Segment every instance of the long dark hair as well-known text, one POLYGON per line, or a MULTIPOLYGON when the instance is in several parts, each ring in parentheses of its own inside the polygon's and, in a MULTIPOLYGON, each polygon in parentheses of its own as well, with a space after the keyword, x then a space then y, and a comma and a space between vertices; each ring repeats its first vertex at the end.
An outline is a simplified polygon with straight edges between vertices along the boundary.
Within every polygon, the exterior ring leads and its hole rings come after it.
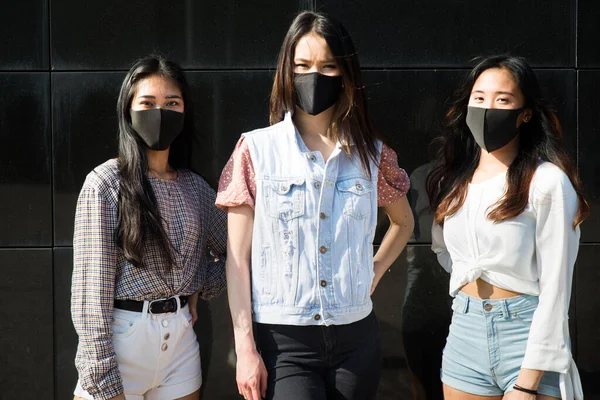
POLYGON ((573 225, 574 228, 583 221, 589 212, 589 206, 584 197, 582 187, 578 177, 576 167, 566 149, 563 140, 562 130, 554 109, 543 98, 535 74, 524 58, 505 55, 498 55, 479 59, 476 65, 467 75, 456 93, 455 98, 446 116, 444 135, 434 168, 428 176, 426 184, 431 205, 435 213, 435 221, 440 224, 448 217, 453 215, 461 209, 466 197, 468 186, 479 163, 480 157, 480 150, 466 124, 466 116, 470 95, 475 82, 484 71, 493 68, 504 69, 510 73, 524 96, 524 108, 531 108, 532 114, 530 122, 521 124, 518 155, 509 167, 507 180, 508 186, 506 193, 489 211, 488 218, 493 221, 500 222, 515 217, 523 212, 528 202, 530 184, 540 159, 557 165, 569 178, 578 196, 579 206, 573 225))
POLYGON ((163 227, 155 195, 147 178, 148 170, 147 149, 144 143, 132 127, 130 112, 132 102, 139 82, 152 76, 160 76, 171 80, 177 84, 181 91, 184 103, 185 116, 184 129, 171 145, 169 153, 169 163, 174 168, 189 168, 190 153, 193 130, 193 106, 187 82, 180 67, 175 63, 158 56, 150 56, 137 61, 128 72, 123 82, 118 99, 117 108, 119 127, 119 155, 118 162, 120 183, 118 220, 115 232, 115 239, 127 260, 137 267, 144 267, 143 258, 144 244, 149 242, 156 245, 164 257, 166 269, 173 267, 174 261, 171 242, 163 227))
POLYGON ((348 155, 352 156, 348 139, 353 139, 361 164, 367 175, 371 176, 370 165, 370 160, 376 160, 377 151, 376 144, 377 135, 368 113, 366 93, 358 59, 352 39, 343 26, 337 21, 322 13, 305 11, 299 14, 292 23, 285 37, 279 54, 276 73, 270 99, 270 123, 274 124, 283 120, 286 112, 294 112, 296 104, 293 81, 294 73, 294 58, 296 46, 302 37, 310 33, 315 33, 324 38, 336 60, 341 73, 344 88, 336 107, 331 126, 330 133, 332 139, 341 142, 344 150, 348 155))

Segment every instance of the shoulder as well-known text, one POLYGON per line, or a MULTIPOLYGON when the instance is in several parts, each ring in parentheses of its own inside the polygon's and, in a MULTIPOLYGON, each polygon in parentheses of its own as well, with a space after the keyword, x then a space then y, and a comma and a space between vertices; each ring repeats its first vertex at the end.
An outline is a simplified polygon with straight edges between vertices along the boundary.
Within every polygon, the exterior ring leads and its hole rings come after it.
POLYGON ((117 159, 111 159, 94 168, 86 177, 83 187, 96 190, 102 192, 113 189, 118 191, 119 175, 118 163, 117 159))
POLYGON ((179 175, 179 179, 192 187, 200 196, 203 199, 207 197, 214 199, 215 195, 215 191, 202 176, 188 169, 183 168, 178 170, 179 175))
POLYGON ((533 177, 531 185, 531 191, 534 202, 545 203, 549 201, 562 200, 570 198, 576 198, 576 192, 567 174, 559 167, 552 163, 542 161, 538 166, 533 177))
POLYGON ((267 137, 272 135, 277 134, 283 130, 285 126, 285 121, 281 121, 273 125, 266 127, 253 130, 242 134, 242 139, 245 138, 251 139, 267 137))

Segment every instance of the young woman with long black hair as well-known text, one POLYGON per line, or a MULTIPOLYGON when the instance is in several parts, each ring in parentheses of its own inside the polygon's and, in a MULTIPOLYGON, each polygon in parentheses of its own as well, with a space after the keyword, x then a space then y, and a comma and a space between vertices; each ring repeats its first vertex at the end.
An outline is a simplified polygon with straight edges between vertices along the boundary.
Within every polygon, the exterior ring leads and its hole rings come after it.
POLYGON ((442 374, 445 399, 542 399, 559 398, 571 400, 582 398, 579 376, 570 351, 568 313, 573 272, 580 236, 579 225, 589 212, 574 165, 563 143, 561 128, 555 112, 542 97, 535 74, 523 58, 508 56, 495 56, 481 59, 468 75, 448 113, 444 142, 435 167, 428 178, 427 186, 435 216, 432 232, 432 246, 442 266, 451 273, 450 294, 454 297, 452 322, 443 355, 442 374))
POLYGON ((117 107, 119 126, 119 156, 95 168, 87 177, 80 194, 76 211, 74 241, 74 267, 72 285, 72 317, 79 339, 76 361, 79 379, 75 392, 76 399, 182 399, 189 400, 198 399, 202 379, 199 348, 192 326, 197 318, 196 307, 199 295, 206 299, 217 295, 225 288, 226 214, 213 205, 217 194, 201 177, 188 169, 193 128, 193 107, 187 83, 179 66, 160 57, 148 57, 136 62, 126 76, 121 88, 117 107), (221 259, 215 261, 211 253, 221 259))
POLYGON ((237 358, 237 380, 239 391, 246 399, 258 400, 263 396, 269 399, 372 399, 375 395, 380 374, 380 330, 372 309, 371 294, 387 269, 402 251, 412 231, 413 219, 405 194, 409 186, 407 174, 398 167, 395 153, 378 139, 369 118, 366 97, 357 55, 350 37, 341 24, 321 13, 305 12, 295 18, 283 42, 271 96, 270 127, 243 134, 222 175, 217 200, 219 206, 228 209, 229 236, 227 266, 229 302, 233 320, 237 358), (392 225, 374 257, 373 246, 378 204, 385 208, 392 225))

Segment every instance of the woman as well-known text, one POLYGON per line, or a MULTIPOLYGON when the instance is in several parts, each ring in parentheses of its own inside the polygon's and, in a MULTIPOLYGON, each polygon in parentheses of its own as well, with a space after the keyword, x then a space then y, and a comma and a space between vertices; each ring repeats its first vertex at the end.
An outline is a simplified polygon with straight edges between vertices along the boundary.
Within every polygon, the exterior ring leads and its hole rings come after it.
POLYGON ((568 326, 568 312, 573 271, 580 236, 579 225, 589 212, 576 171, 563 143, 561 129, 555 113, 543 99, 534 73, 523 58, 495 55, 481 60, 467 76, 448 114, 444 145, 439 154, 437 165, 428 177, 428 191, 435 214, 432 232, 432 246, 442 266, 451 273, 450 294, 454 296, 452 321, 443 356, 442 371, 445 399, 517 399, 582 398, 579 377, 571 355, 568 326))
POLYGON ((221 177, 216 205, 228 209, 228 251, 227 272, 229 300, 233 320, 237 361, 237 380, 239 392, 247 399, 258 400, 263 396, 269 399, 370 399, 375 397, 380 372, 380 330, 372 310, 371 294, 386 270, 403 250, 412 231, 412 215, 405 196, 409 183, 406 173, 398 167, 395 153, 377 139, 369 118, 359 64, 351 38, 339 23, 320 13, 304 12, 295 18, 283 42, 271 96, 271 127, 244 133, 221 177), (378 204, 384 207, 391 220, 391 226, 377 253, 373 258, 373 242, 378 204))
POLYGON ((197 318, 196 307, 199 295, 207 299, 217 295, 225 288, 226 214, 214 206, 216 194, 202 178, 188 169, 190 142, 193 131, 192 103, 186 81, 179 66, 162 58, 149 57, 136 62, 126 76, 120 92, 117 109, 119 124, 119 158, 110 160, 94 169, 87 177, 78 200, 75 222, 74 247, 74 268, 72 286, 72 317, 79 339, 76 363, 80 377, 74 395, 79 399, 198 399, 201 382, 199 347, 192 326, 197 318), (210 261, 209 251, 222 259, 210 261))

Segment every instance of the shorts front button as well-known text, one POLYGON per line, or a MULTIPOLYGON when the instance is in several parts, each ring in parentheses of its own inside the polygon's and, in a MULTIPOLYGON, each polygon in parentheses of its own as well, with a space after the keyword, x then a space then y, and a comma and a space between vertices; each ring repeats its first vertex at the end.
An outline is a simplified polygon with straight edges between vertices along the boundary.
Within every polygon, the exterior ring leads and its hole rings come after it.
POLYGON ((168 322, 167 320, 163 320, 162 322, 162 326, 164 327, 168 327, 168 322))
POLYGON ((161 347, 161 349, 163 352, 167 350, 168 349, 168 345, 165 343, 163 343, 161 347))
POLYGON ((488 312, 492 310, 493 306, 494 305, 489 304, 485 304, 484 306, 484 310, 488 312))

